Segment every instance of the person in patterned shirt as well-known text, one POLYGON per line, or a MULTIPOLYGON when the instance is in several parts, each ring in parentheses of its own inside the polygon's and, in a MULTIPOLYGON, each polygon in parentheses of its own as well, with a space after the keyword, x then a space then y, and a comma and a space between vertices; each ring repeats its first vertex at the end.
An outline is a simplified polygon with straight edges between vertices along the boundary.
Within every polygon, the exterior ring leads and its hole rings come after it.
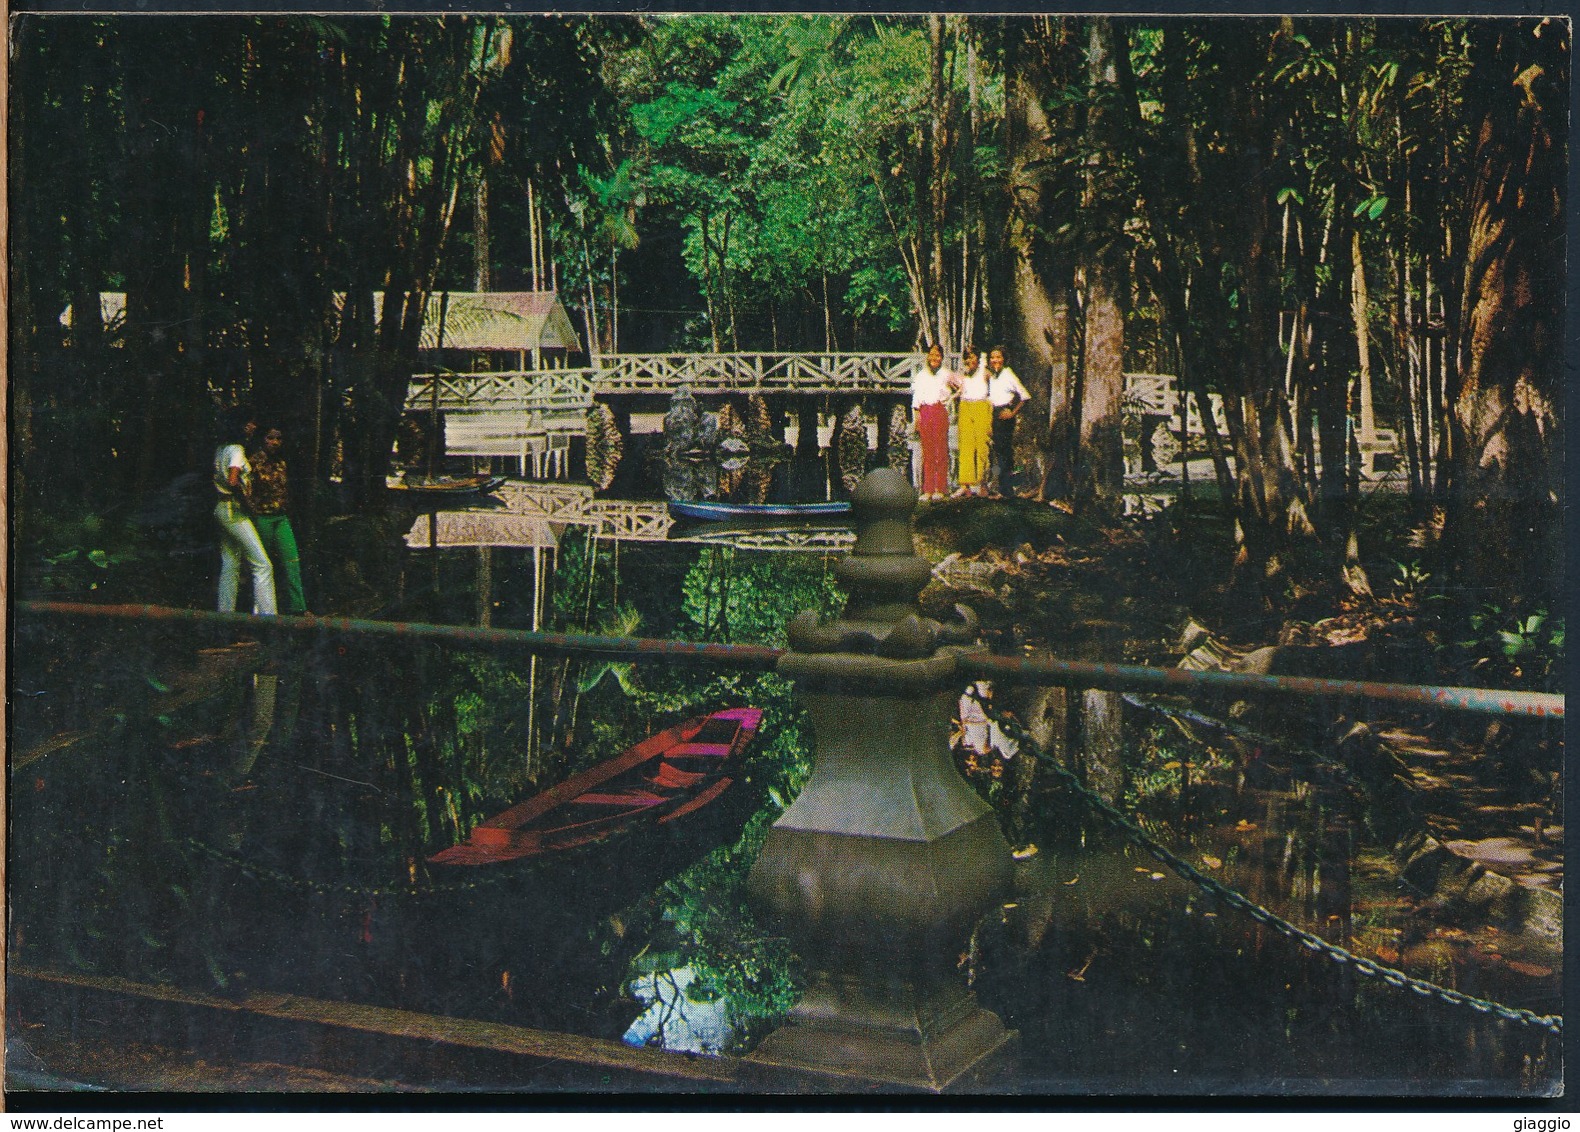
POLYGON ((260 538, 276 568, 276 577, 283 580, 282 611, 295 616, 307 612, 302 582, 298 547, 288 513, 289 493, 286 462, 283 456, 283 432, 278 428, 270 428, 264 434, 261 448, 252 457, 252 498, 255 524, 260 538))

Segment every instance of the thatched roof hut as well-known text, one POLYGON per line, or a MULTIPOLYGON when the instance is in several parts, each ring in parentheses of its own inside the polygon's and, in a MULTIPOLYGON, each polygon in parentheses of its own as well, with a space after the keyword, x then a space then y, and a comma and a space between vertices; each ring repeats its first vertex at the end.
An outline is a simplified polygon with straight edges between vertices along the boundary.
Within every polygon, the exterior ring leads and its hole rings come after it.
MULTIPOLYGON (((583 346, 566 310, 554 291, 451 292, 444 313, 444 350, 476 353, 530 355, 540 359, 543 351, 580 352, 583 346)), ((443 294, 429 294, 419 341, 420 350, 438 350, 443 294)), ((375 309, 382 309, 383 292, 374 292, 375 309)), ((336 307, 343 306, 344 294, 336 294, 336 307)))

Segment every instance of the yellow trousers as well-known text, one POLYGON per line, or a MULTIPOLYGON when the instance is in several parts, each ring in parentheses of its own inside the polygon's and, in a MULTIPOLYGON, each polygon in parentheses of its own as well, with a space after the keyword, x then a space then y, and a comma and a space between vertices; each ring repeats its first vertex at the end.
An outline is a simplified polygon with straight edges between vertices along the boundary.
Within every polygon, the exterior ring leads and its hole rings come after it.
POLYGON ((992 422, 992 407, 988 401, 961 400, 958 404, 958 483, 962 486, 975 486, 988 476, 989 470, 989 458, 992 422))

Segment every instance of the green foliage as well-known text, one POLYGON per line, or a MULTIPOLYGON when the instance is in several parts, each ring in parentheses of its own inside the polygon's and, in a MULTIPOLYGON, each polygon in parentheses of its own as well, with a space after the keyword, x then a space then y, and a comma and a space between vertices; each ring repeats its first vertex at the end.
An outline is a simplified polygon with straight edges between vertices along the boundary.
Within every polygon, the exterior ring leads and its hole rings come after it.
MULTIPOLYGON (((638 956, 633 971, 690 966, 697 976, 686 994, 696 1002, 724 997, 739 1047, 749 1046, 756 1035, 780 1022, 793 1006, 800 988, 798 974, 787 940, 764 934, 747 904, 744 883, 776 814, 767 810, 753 817, 735 844, 721 848, 665 884, 655 897, 680 940, 678 950, 659 956, 638 956)), ((727 1052, 744 1052, 744 1048, 733 1048, 727 1052)))
MULTIPOLYGON (((685 233, 684 261, 707 298, 715 336, 734 342, 742 305, 777 306, 798 297, 840 305, 865 323, 893 331, 913 322, 916 313, 903 262, 921 232, 920 118, 926 108, 929 45, 922 20, 821 16, 794 17, 689 17, 651 22, 645 39, 620 60, 614 78, 628 107, 629 132, 616 151, 636 161, 657 202, 673 209, 685 233)), ((985 128, 976 147, 958 146, 949 176, 985 188, 1002 176, 1003 159, 985 128)), ((978 94, 984 116, 993 120, 1002 106, 1002 82, 993 75, 978 94)), ((945 235, 951 249, 960 239, 964 217, 954 212, 945 235)), ((956 105, 963 101, 964 67, 955 67, 956 105)))
POLYGON ((1488 603, 1468 615, 1465 622, 1469 632, 1457 641, 1460 667, 1476 674, 1479 682, 1510 683, 1516 686, 1560 690, 1564 674, 1565 630, 1563 617, 1553 617, 1546 608, 1523 612, 1507 609, 1499 604, 1488 603))
POLYGON ((1432 577, 1431 572, 1424 568, 1418 560, 1407 562, 1395 562, 1394 585, 1401 598, 1408 602, 1414 601, 1420 592, 1426 588, 1432 577))
POLYGON ((462 654, 455 665, 446 666, 432 700, 432 711, 440 716, 453 711, 453 732, 441 740, 446 760, 452 768, 447 806, 452 812, 464 810, 473 821, 492 807, 517 800, 515 796, 527 781, 529 680, 525 665, 506 661, 492 655, 462 654))
POLYGON ((140 545, 117 524, 107 524, 99 514, 87 512, 74 516, 42 515, 34 517, 29 525, 29 544, 19 555, 26 586, 46 594, 79 593, 103 590, 124 574, 137 568, 144 556, 140 545))
POLYGON ((827 617, 842 609, 845 599, 825 561, 812 556, 740 551, 727 546, 704 548, 682 585, 682 610, 686 620, 685 635, 697 639, 782 646, 786 643, 785 628, 791 618, 803 610, 812 609, 827 617))

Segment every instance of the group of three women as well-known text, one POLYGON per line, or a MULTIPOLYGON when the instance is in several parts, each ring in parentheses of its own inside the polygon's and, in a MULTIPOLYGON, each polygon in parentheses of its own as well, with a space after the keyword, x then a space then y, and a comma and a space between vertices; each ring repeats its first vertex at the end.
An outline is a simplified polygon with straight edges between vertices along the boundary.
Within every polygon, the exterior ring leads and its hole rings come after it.
POLYGON ((956 470, 957 495, 997 496, 1012 490, 1014 461, 1013 443, 1015 419, 1030 396, 1016 375, 1006 364, 1003 348, 993 347, 984 361, 975 347, 964 350, 962 370, 957 374, 945 368, 942 347, 930 345, 925 362, 912 377, 912 405, 921 458, 921 499, 938 500, 949 494, 950 467, 949 450, 950 405, 956 404, 958 459, 956 470), (990 460, 997 468, 996 484, 990 485, 990 460))
POLYGON ((282 431, 276 427, 264 431, 262 442, 249 453, 248 446, 257 432, 257 423, 247 414, 237 414, 227 429, 227 434, 215 453, 213 482, 218 493, 215 515, 220 527, 221 561, 217 603, 219 612, 232 612, 236 609, 242 564, 247 565, 251 576, 254 614, 277 614, 276 579, 284 580, 286 613, 306 613, 297 544, 287 511, 289 494, 282 431))

